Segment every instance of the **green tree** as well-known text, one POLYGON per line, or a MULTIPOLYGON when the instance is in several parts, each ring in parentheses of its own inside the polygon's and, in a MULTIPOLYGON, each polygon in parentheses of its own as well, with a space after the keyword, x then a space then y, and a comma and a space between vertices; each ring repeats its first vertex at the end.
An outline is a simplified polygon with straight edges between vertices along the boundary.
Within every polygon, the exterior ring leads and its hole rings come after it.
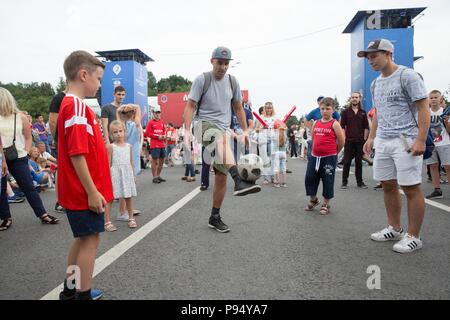
POLYGON ((10 91, 14 97, 17 103, 19 109, 27 112, 34 117, 37 114, 42 114, 47 119, 49 105, 52 98, 55 93, 51 84, 44 82, 42 83, 32 82, 27 84, 22 83, 12 84, 13 83, 4 84, 0 83, 0 85, 10 91))
POLYGON ((63 77, 59 77, 59 79, 58 83, 56 87, 56 92, 59 93, 64 91, 66 87, 66 83, 63 77))
POLYGON ((192 84, 193 83, 189 80, 178 75, 172 75, 167 78, 163 78, 158 81, 157 84, 157 93, 172 92, 184 92, 189 91, 192 84))
POLYGON ((156 78, 152 72, 150 71, 148 71, 148 95, 151 96, 156 96, 158 92, 157 82, 156 78))

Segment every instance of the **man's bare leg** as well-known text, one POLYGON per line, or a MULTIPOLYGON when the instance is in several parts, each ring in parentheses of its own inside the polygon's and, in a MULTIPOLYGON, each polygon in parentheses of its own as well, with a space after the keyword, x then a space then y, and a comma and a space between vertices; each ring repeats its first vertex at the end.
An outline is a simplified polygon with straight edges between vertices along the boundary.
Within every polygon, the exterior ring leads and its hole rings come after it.
POLYGON ((398 232, 401 228, 401 224, 400 220, 401 212, 401 198, 400 193, 398 189, 398 185, 397 180, 389 180, 387 181, 383 181, 381 182, 383 186, 385 207, 386 209, 388 220, 389 225, 393 227, 398 232))
POLYGON ((419 184, 414 186, 401 187, 404 191, 407 198, 408 222, 408 234, 409 234, 419 239, 420 230, 423 222, 425 210, 425 200, 421 189, 419 184))

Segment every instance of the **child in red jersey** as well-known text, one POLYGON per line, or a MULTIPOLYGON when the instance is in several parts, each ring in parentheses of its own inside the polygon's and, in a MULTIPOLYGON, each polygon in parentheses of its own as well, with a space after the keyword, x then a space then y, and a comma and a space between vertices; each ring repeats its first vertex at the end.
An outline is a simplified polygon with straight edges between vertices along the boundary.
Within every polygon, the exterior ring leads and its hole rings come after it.
POLYGON ((166 155, 166 130, 164 122, 161 119, 161 109, 159 106, 155 106, 153 113, 153 118, 147 125, 144 137, 148 137, 151 138, 150 144, 151 162, 151 166, 153 178, 152 182, 158 184, 167 181, 161 177, 161 173, 166 155))
POLYGON ((95 57, 84 51, 75 51, 68 56, 64 63, 64 70, 68 85, 68 91, 62 102, 58 118, 58 131, 59 135, 58 144, 58 201, 66 210, 67 216, 75 239, 69 252, 68 261, 67 277, 64 283, 64 290, 60 294, 60 300, 72 299, 83 300, 97 299, 104 294, 100 291, 91 289, 91 285, 96 253, 100 238, 99 233, 104 231, 104 211, 106 203, 113 200, 112 185, 107 152, 98 122, 92 109, 82 101, 87 96, 94 96, 98 90, 105 66, 95 57), (75 270, 75 290, 72 281, 73 276, 68 271, 75 270))
POLYGON ((312 130, 312 139, 313 143, 312 150, 312 156, 308 163, 305 179, 305 185, 307 196, 309 196, 310 200, 305 210, 310 211, 314 209, 320 202, 317 196, 318 187, 321 179, 323 184, 323 195, 324 199, 320 210, 320 214, 325 215, 329 213, 330 205, 330 201, 334 196, 334 185, 335 171, 337 163, 337 155, 344 146, 345 140, 343 131, 339 123, 332 118, 335 107, 334 99, 329 97, 321 100, 320 105, 320 110, 322 117, 314 123, 312 130))

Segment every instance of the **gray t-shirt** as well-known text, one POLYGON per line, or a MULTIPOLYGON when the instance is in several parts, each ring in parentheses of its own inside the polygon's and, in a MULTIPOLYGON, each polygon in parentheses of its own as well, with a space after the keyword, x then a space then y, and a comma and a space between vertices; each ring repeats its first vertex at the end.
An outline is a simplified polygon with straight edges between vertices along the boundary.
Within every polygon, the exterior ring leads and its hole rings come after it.
MULTIPOLYGON (((203 97, 201 103, 198 116, 196 116, 196 120, 204 120, 212 123, 216 125, 222 130, 226 130, 230 128, 231 120, 231 100, 242 101, 240 86, 236 79, 236 86, 233 93, 230 81, 230 77, 226 74, 221 80, 217 80, 213 75, 211 81, 211 85, 203 97)), ((204 74, 202 74, 194 80, 188 98, 196 102, 200 100, 201 95, 203 91, 203 87, 205 80, 204 74)))
POLYGON ((423 81, 419 74, 413 70, 400 65, 397 70, 388 77, 379 76, 372 82, 371 89, 373 100, 373 105, 377 110, 377 116, 378 124, 376 136, 380 138, 387 139, 398 138, 402 133, 407 137, 416 138, 418 133, 417 125, 413 118, 413 112, 417 121, 417 109, 413 102, 427 98, 428 95, 423 81), (400 81, 402 81, 404 90, 408 93, 409 98, 404 95, 400 81))
POLYGON ((109 104, 104 106, 101 109, 101 118, 108 118, 108 127, 110 123, 111 124, 112 121, 116 120, 116 112, 118 108, 116 107, 112 104, 109 104))

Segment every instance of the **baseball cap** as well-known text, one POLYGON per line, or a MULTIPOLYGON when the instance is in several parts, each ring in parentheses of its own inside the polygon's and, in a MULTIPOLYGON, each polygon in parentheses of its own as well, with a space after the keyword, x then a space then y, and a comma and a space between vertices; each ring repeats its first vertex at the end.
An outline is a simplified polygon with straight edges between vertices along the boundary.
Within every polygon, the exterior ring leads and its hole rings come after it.
POLYGON ((159 112, 161 112, 161 109, 159 105, 156 105, 153 110, 154 113, 159 112))
POLYGON ((393 53, 394 51, 394 47, 392 43, 389 40, 385 39, 377 39, 369 42, 369 43, 366 50, 360 51, 357 54, 358 57, 366 57, 367 53, 381 51, 385 51, 393 53))
POLYGON ((211 58, 214 59, 234 60, 231 58, 231 50, 225 47, 221 46, 213 50, 211 58))

